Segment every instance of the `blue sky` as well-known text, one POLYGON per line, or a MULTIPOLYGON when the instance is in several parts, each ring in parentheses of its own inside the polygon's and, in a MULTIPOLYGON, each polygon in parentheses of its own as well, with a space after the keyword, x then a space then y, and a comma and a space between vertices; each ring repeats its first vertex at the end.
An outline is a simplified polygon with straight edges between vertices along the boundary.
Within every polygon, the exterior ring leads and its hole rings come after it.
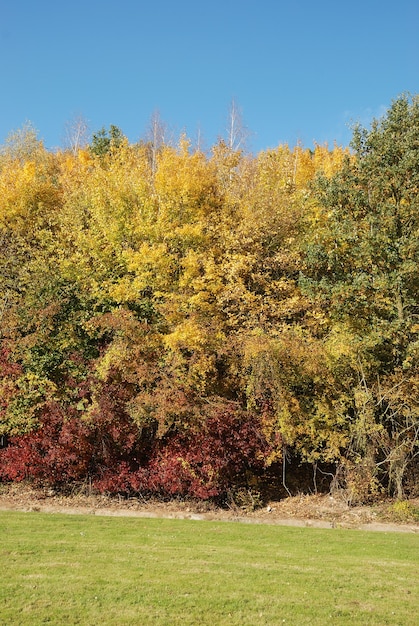
POLYGON ((225 132, 230 104, 233 99, 241 109, 244 122, 251 132, 250 147, 254 152, 284 143, 312 147, 314 142, 347 145, 351 135, 349 125, 356 120, 367 126, 373 117, 381 116, 393 99, 403 92, 419 93, 419 3, 415 0, 291 1, 271 0, 0 0, 0 66, 1 70, 0 141, 28 121, 32 122, 49 149, 63 144, 66 123, 77 115, 83 115, 92 132, 115 123, 134 142, 144 136, 152 114, 157 109, 162 119, 177 135, 184 130, 193 140, 199 131, 208 148, 225 132))

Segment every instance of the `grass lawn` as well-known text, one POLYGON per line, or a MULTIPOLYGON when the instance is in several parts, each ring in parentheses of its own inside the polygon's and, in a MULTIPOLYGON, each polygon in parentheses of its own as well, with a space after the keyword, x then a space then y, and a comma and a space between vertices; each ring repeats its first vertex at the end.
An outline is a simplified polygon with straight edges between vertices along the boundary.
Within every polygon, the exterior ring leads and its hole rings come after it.
POLYGON ((103 517, 56 514, 0 512, 0 625, 39 625, 43 624, 96 626, 117 625, 212 625, 336 625, 414 626, 419 622, 419 536, 414 534, 331 530, 233 523, 156 519, 103 517))

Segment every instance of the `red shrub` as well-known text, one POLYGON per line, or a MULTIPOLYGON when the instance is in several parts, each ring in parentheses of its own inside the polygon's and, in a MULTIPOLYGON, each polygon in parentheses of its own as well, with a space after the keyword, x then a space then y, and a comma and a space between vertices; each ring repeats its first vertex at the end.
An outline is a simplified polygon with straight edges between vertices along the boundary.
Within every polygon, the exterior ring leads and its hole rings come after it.
POLYGON ((51 401, 45 408, 40 427, 36 430, 23 435, 11 438, 9 446, 0 452, 0 479, 19 481, 29 478, 38 480, 52 484, 62 484, 84 478, 87 474, 93 451, 90 428, 77 417, 66 418, 61 407, 55 402, 51 401))
MULTIPOLYGON (((204 428, 194 433, 175 435, 156 450, 147 468, 147 485, 150 491, 170 495, 188 495, 204 499, 222 494, 236 483, 241 481, 246 470, 263 467, 268 446, 261 432, 259 421, 254 415, 239 410, 232 404, 215 412, 208 418, 204 428)), ((141 477, 144 485, 144 472, 141 477)))
POLYGON ((97 407, 91 414, 88 423, 81 418, 79 411, 70 406, 63 407, 57 401, 50 401, 45 404, 38 428, 24 435, 12 437, 7 447, 0 451, 0 479, 19 481, 30 479, 58 486, 88 478, 95 482, 101 491, 122 492, 133 491, 126 476, 134 473, 138 470, 140 457, 144 460, 144 452, 139 429, 125 413, 124 408, 127 392, 122 385, 104 385, 100 392, 97 407))
POLYGON ((89 424, 82 420, 75 409, 68 408, 66 413, 56 401, 50 401, 46 406, 38 429, 22 436, 12 438, 8 447, 0 451, 0 479, 20 481, 29 478, 48 484, 61 485, 90 478, 93 486, 101 492, 133 494, 138 493, 158 494, 168 497, 176 495, 197 497, 205 499, 223 494, 231 487, 242 481, 246 471, 263 467, 268 447, 256 416, 240 410, 233 404, 222 407, 212 413, 201 428, 171 435, 148 442, 123 410, 127 391, 115 384, 104 388, 97 408, 89 424))

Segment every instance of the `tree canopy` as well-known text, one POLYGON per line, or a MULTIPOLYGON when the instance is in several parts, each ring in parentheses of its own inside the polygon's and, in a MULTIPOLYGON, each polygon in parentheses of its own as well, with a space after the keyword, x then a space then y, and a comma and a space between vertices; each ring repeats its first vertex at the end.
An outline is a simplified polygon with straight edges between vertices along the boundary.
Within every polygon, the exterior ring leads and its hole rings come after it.
POLYGON ((258 488, 274 483, 277 489, 306 488, 301 467, 308 466, 333 478, 333 485, 344 489, 352 503, 385 494, 417 494, 419 423, 419 270, 419 99, 402 94, 370 129, 355 127, 350 149, 315 145, 314 150, 282 145, 254 156, 220 140, 208 154, 193 149, 184 135, 177 143, 129 143, 117 126, 95 132, 90 145, 49 153, 30 126, 12 135, 0 151, 0 442, 0 480, 32 479, 63 486, 72 481, 88 481, 103 492, 223 497, 239 486, 258 488))

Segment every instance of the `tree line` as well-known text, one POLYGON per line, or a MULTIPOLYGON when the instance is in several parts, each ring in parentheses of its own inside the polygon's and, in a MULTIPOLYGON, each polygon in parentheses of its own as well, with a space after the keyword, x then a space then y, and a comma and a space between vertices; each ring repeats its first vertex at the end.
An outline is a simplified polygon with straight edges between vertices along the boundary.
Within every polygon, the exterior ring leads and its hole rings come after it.
POLYGON ((403 95, 394 100, 386 115, 367 128, 356 126, 350 148, 315 146, 313 150, 283 145, 252 155, 221 139, 206 155, 182 135, 175 146, 154 138, 131 144, 117 126, 94 134, 90 145, 49 152, 30 127, 10 136, 0 151, 0 481, 31 480, 61 488, 84 483, 101 492, 223 499, 241 488, 261 490, 317 489, 324 478, 328 488, 344 489, 350 502, 362 502, 389 494, 400 498, 417 495, 419 472, 419 271, 419 97, 403 95))

